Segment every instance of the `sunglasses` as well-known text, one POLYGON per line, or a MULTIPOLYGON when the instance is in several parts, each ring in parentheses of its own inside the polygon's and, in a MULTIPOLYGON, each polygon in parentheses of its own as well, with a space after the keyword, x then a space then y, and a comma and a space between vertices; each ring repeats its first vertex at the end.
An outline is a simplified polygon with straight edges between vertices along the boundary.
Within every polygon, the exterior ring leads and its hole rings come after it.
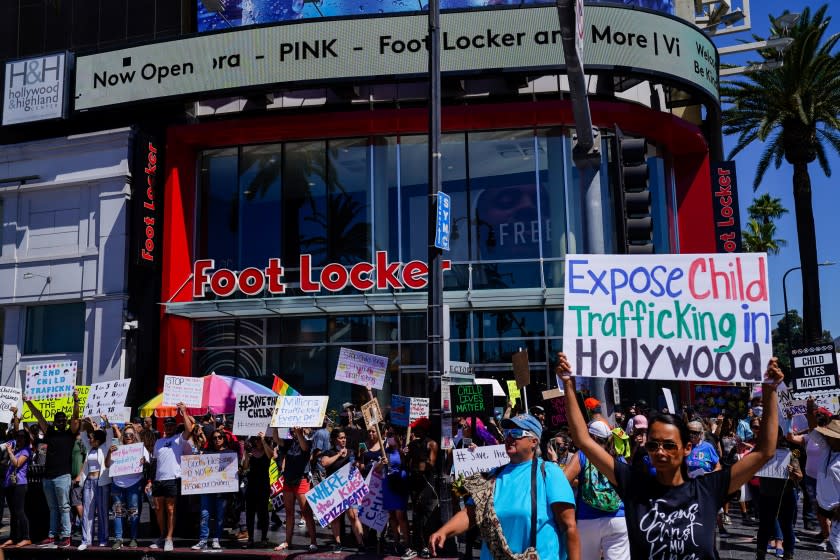
POLYGON ((649 452, 655 452, 662 448, 666 451, 674 451, 678 449, 678 445, 672 441, 663 441, 649 440, 644 445, 645 449, 649 452))
POLYGON ((125 432, 123 435, 128 438, 135 438, 135 433, 131 432, 125 432))
POLYGON ((224 440, 224 436, 218 435, 214 435, 213 438, 215 440, 224 440))
POLYGON ((693 437, 700 436, 704 432, 700 431, 689 431, 689 434, 693 437))
POLYGON ((511 438, 517 440, 526 437, 537 437, 529 431, 518 428, 508 429, 504 430, 504 438, 511 438))

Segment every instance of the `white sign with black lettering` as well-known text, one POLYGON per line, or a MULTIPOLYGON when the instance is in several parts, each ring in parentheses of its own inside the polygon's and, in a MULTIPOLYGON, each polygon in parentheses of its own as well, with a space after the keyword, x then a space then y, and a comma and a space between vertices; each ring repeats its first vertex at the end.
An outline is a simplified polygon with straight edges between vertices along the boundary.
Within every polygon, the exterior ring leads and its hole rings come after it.
POLYGON ((820 344, 822 345, 803 348, 796 348, 791 350, 792 367, 791 376, 793 380, 792 392, 799 398, 804 398, 808 396, 813 396, 818 392, 830 392, 840 390, 840 378, 839 380, 835 347, 833 343, 820 344))
POLYGON ((263 434, 267 433, 277 399, 275 396, 255 395, 237 395, 237 403, 234 415, 233 428, 234 435, 251 436, 255 436, 262 432, 263 434))
POLYGON ((759 477, 787 479, 789 475, 789 469, 791 454, 790 449, 777 449, 773 458, 771 458, 755 475, 759 477))
POLYGON ((22 392, 19 388, 14 387, 0 386, 0 423, 10 423, 12 416, 11 408, 16 407, 20 408, 22 392))
POLYGON ((5 78, 3 94, 2 125, 8 125, 63 117, 65 105, 65 74, 66 54, 58 53, 7 62, 5 66, 5 78))
POLYGON ((95 418, 105 414, 111 421, 119 422, 126 421, 120 418, 124 415, 123 410, 131 379, 124 379, 91 384, 82 417, 95 418))
POLYGON ((166 375, 164 382, 162 406, 175 406, 179 403, 183 402, 188 408, 201 408, 204 383, 204 378, 198 378, 179 376, 166 375))
POLYGON ((455 475, 470 476, 477 473, 486 472, 490 471, 498 467, 508 464, 510 460, 504 445, 495 445, 493 446, 477 447, 472 450, 468 448, 454 449, 453 454, 455 475))

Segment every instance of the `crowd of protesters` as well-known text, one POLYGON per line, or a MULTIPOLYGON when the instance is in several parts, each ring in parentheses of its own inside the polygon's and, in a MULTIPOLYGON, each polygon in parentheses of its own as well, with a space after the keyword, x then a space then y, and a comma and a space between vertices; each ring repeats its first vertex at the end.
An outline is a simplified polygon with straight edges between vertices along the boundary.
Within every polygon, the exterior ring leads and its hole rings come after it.
POLYGON ((373 468, 383 475, 383 505, 389 516, 386 542, 364 526, 353 506, 330 524, 332 551, 377 551, 407 559, 455 551, 453 537, 460 536, 468 560, 481 539, 481 558, 511 558, 532 549, 542 558, 599 560, 684 557, 716 559, 715 536, 726 535, 734 506, 747 524, 757 525, 756 557, 794 558, 799 498, 806 530, 817 531, 824 551, 840 551, 840 475, 840 419, 809 401, 807 413, 808 429, 784 434, 779 427, 776 386, 783 377, 774 359, 768 367, 762 392, 742 417, 697 415, 687 407, 680 416, 649 409, 643 400, 605 417, 599 401, 588 397, 581 408, 576 397, 575 374, 561 353, 557 372, 565 395, 567 425, 548 430, 544 407, 536 405, 526 412, 510 403, 500 416, 453 418, 454 449, 468 449, 503 444, 511 462, 491 472, 465 478, 454 477, 452 452, 430 436, 429 419, 414 420, 409 430, 386 421, 367 430, 355 403, 344 403, 337 422, 327 417, 321 427, 296 427, 284 438, 277 432, 237 438, 231 431, 231 419, 208 412, 195 418, 180 404, 176 416, 160 419, 161 434, 152 419, 139 418, 118 427, 103 418, 80 418, 77 399, 71 418, 59 411, 49 423, 30 400, 24 404, 38 422, 23 428, 17 409, 6 432, 4 493, 10 514, 10 536, 0 547, 71 547, 139 547, 174 550, 174 538, 194 539, 193 550, 233 547, 319 550, 314 516, 305 498, 307 491, 349 463, 366 476, 373 468), (184 455, 232 452, 239 457, 240 492, 181 496, 181 460, 184 455), (46 539, 33 544, 25 506, 30 468, 37 466, 50 517, 46 539), (111 455, 121 445, 144 443, 143 473, 110 477, 111 455), (782 446, 792 449, 787 478, 756 477, 756 473, 782 446), (282 495, 270 502, 272 460, 283 477, 282 495), (437 472, 453 480, 451 501, 440 499, 437 472), (441 526, 440 509, 444 500, 454 507, 450 520, 441 526), (151 508, 151 528, 140 531, 142 508, 151 508), (270 542, 269 531, 284 525, 280 541, 270 542), (307 543, 293 543, 297 528, 304 529, 307 543))

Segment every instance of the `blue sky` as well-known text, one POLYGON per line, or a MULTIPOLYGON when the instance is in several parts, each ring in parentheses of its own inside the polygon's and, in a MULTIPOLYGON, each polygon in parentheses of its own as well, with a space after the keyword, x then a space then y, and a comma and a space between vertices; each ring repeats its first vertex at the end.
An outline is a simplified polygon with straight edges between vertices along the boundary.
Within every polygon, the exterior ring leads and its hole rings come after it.
MULTIPOLYGON (((767 193, 780 198, 789 212, 778 223, 778 237, 788 241, 778 256, 771 256, 769 262, 771 289, 771 313, 782 313, 773 320, 778 321, 784 314, 782 277, 787 269, 799 266, 799 257, 792 191, 792 167, 785 163, 777 170, 771 165, 757 191, 753 193, 752 186, 758 161, 764 144, 755 144, 736 155, 742 223, 746 222, 747 209, 755 195, 767 193)), ((817 163, 809 165, 812 188, 819 261, 836 261, 838 265, 820 267, 823 328, 829 330, 835 338, 840 336, 840 299, 836 291, 840 281, 840 223, 837 213, 840 208, 840 193, 837 183, 840 178, 840 158, 835 152, 829 158, 833 177, 826 177, 817 163)), ((768 15, 779 16, 785 9, 798 13, 808 6, 813 12, 825 3, 829 4, 828 15, 833 16, 827 34, 840 33, 840 1, 826 0, 822 2, 807 2, 800 0, 752 0, 751 5, 752 32, 764 37, 768 36, 769 26, 768 15)), ((799 271, 789 273, 787 281, 788 308, 801 310, 802 287, 799 271)), ((751 42, 750 32, 722 36, 714 40, 719 47, 736 44, 740 38, 751 42)), ((722 56, 722 62, 737 64, 749 57, 741 54, 722 56)), ((735 144, 735 137, 727 137, 724 144, 726 156, 735 144)), ((757 58, 752 52, 753 61, 757 58)))

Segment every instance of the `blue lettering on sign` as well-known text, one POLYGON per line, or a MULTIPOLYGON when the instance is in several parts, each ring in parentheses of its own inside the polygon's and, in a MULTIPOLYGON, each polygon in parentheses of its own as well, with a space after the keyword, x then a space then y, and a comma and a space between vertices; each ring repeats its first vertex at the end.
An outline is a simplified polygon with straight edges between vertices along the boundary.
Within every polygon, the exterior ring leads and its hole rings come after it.
POLYGON ((435 247, 444 250, 450 250, 451 214, 451 196, 439 191, 437 199, 437 213, 436 226, 435 247))

